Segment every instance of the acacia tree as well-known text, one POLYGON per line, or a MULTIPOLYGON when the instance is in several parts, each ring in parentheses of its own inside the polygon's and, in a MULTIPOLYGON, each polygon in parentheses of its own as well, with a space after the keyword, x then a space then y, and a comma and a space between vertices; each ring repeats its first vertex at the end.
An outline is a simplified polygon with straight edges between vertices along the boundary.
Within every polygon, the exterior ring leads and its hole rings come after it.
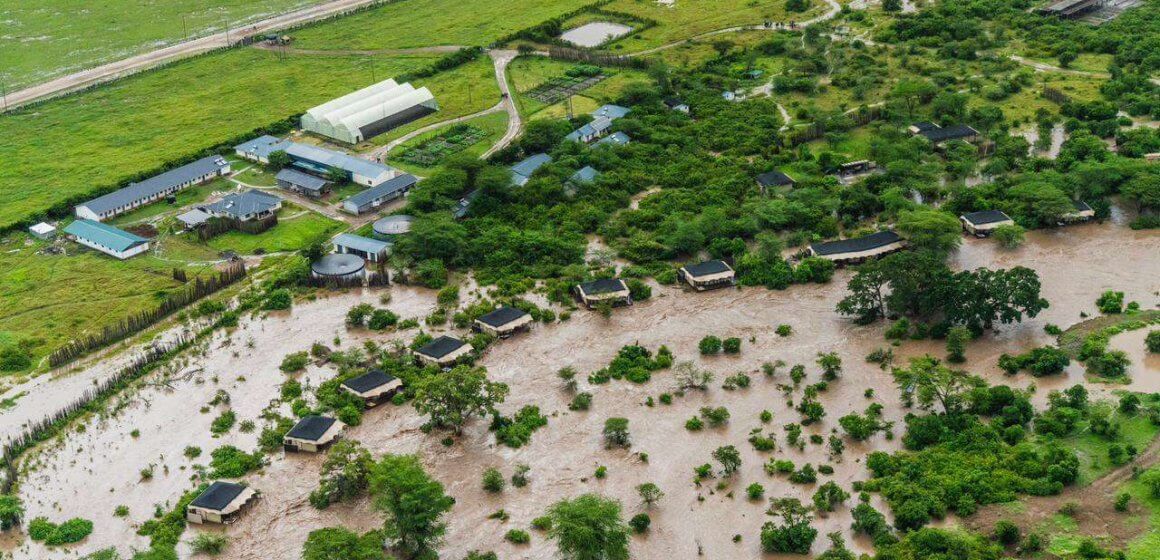
POLYGON ((723 465, 721 473, 723 477, 727 477, 731 476, 740 468, 741 462, 741 457, 739 452, 734 445, 728 445, 717 448, 712 454, 713 458, 723 465))
POLYGON ((433 426, 453 429, 456 434, 460 434, 464 425, 474 416, 495 412, 495 405, 504 401, 510 390, 506 384, 489 381, 485 369, 461 365, 449 371, 437 373, 422 379, 416 383, 414 405, 419 412, 428 416, 433 426))
POLYGON ((812 519, 808 506, 803 505, 797 498, 781 498, 773 500, 767 514, 781 518, 781 523, 766 522, 761 529, 760 538, 763 551, 770 553, 783 553, 808 554, 813 542, 817 535, 817 530, 809 526, 812 519))
POLYGON ((838 378, 842 370, 842 361, 836 352, 831 352, 827 353, 818 353, 818 358, 816 362, 823 371, 823 378, 826 380, 834 380, 838 378))
POLYGON ((622 519, 620 502, 592 494, 585 494, 571 500, 563 500, 550 507, 546 516, 552 521, 547 537, 556 541, 559 555, 566 560, 629 560, 628 546, 629 528, 622 519))
POLYGON ((434 547, 446 532, 446 525, 442 520, 443 515, 450 510, 456 500, 445 494, 443 484, 429 477, 416 455, 388 455, 381 459, 371 474, 371 491, 375 507, 385 514, 384 530, 386 538, 394 540, 397 550, 408 558, 424 557, 433 553, 434 547))
POLYGON ((948 368, 937 359, 928 355, 911 359, 909 368, 895 368, 892 373, 895 383, 902 393, 904 399, 916 398, 921 408, 929 410, 936 404, 947 414, 961 412, 964 396, 969 390, 982 384, 979 378, 971 376, 965 372, 948 368))
POLYGON ((640 495, 643 502, 649 508, 662 498, 664 497, 664 492, 655 483, 649 482, 640 484, 636 488, 639 495, 640 495))
POLYGON ((855 321, 861 324, 868 324, 886 315, 885 292, 889 279, 882 265, 882 261, 871 261, 858 267, 856 274, 850 279, 847 288, 850 293, 837 304, 836 309, 839 314, 855 316, 855 321))
POLYGON ((1049 307, 1049 302, 1040 296, 1040 280, 1035 271, 1025 267, 1015 267, 1008 270, 994 270, 982 268, 977 270, 961 272, 954 276, 952 300, 945 310, 946 317, 949 322, 974 328, 991 329, 997 321, 1004 324, 1022 321, 1024 315, 1034 317, 1041 311, 1049 307))
POLYGON ((925 80, 907 80, 901 80, 893 89, 890 93, 890 97, 897 99, 904 103, 907 109, 908 117, 913 118, 913 114, 914 110, 920 103, 934 95, 936 91, 934 85, 925 80))
POLYGON ((374 461, 369 451, 356 440, 341 440, 331 447, 321 468, 319 488, 310 494, 310 503, 321 510, 333 503, 356 498, 368 489, 371 470, 374 466, 374 461))
POLYGON ((928 250, 943 255, 958 247, 962 238, 960 234, 961 225, 958 219, 952 214, 940 210, 928 209, 917 209, 912 211, 904 211, 899 216, 896 227, 906 239, 909 246, 917 250, 928 250))

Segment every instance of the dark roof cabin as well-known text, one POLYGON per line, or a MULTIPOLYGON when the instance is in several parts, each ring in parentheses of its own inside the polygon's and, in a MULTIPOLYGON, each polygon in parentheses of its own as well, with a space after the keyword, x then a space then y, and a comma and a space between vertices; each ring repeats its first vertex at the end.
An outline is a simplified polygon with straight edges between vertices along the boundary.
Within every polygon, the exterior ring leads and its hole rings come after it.
POLYGON ((788 186, 792 187, 795 183, 794 179, 779 170, 773 170, 757 175, 756 180, 763 192, 771 188, 788 186))
POLYGON ((997 210, 984 210, 965 214, 960 217, 960 221, 964 230, 969 233, 978 237, 984 237, 990 234, 997 228, 1003 225, 1013 225, 1014 221, 1007 215, 1001 211, 997 210))
POLYGON ((402 386, 402 381, 379 369, 371 369, 365 374, 343 381, 340 385, 342 389, 362 398, 367 402, 368 406, 372 406, 393 396, 402 386))
POLYGON ((334 418, 321 416, 305 416, 284 436, 284 450, 289 451, 296 451, 317 452, 322 450, 338 439, 344 425, 334 418))
POLYGON ((470 353, 472 349, 470 345, 456 338, 444 335, 437 338, 416 350, 415 354, 423 363, 431 365, 444 366, 450 365, 460 358, 470 353))
POLYGON ((904 245, 903 239, 892 231, 884 231, 856 238, 811 244, 809 250, 811 255, 827 259, 839 264, 856 263, 888 254, 902 249, 904 245))
POLYGON ((190 503, 186 510, 187 520, 194 523, 210 523, 229 524, 234 522, 250 505, 257 496, 257 492, 246 486, 236 483, 221 481, 216 481, 190 503))
POLYGON ((977 139, 979 135, 978 131, 969 126, 960 124, 943 127, 930 123, 922 122, 910 126, 909 131, 914 135, 923 136, 932 143, 936 145, 940 145, 946 142, 954 140, 962 140, 967 142, 971 142, 977 139))
POLYGON ((497 337, 504 338, 510 336, 520 329, 525 327, 533 321, 531 315, 524 311, 513 307, 503 306, 480 317, 475 322, 475 329, 497 337))
POLYGON ((1061 224, 1081 222, 1091 220, 1095 215, 1094 209, 1089 205, 1082 201, 1073 201, 1073 206, 1074 210, 1065 214, 1061 217, 1061 224))
POLYGON ((611 279, 600 279, 579 284, 574 288, 578 299, 587 307, 591 309, 597 304, 608 300, 613 306, 632 305, 631 293, 624 281, 618 278, 611 279))
POLYGON ((683 266, 678 272, 678 279, 685 282, 698 291, 734 285, 735 274, 733 269, 726 262, 719 260, 709 260, 702 262, 683 266))

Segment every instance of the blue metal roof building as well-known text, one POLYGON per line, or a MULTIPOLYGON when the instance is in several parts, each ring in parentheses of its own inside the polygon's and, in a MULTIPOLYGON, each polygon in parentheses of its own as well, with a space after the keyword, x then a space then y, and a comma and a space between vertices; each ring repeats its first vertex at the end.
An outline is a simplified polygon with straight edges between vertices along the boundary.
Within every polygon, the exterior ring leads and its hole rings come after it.
POLYGON ((145 251, 149 248, 149 240, 126 231, 96 221, 85 219, 78 219, 67 226, 64 231, 78 243, 110 255, 120 259, 125 259, 145 251))
POLYGON ((402 174, 378 185, 351 196, 343 202, 343 210, 356 215, 364 213, 403 196, 418 182, 418 178, 410 174, 402 174))
POLYGON ((522 186, 527 183, 534 172, 544 165, 552 161, 552 159, 548 154, 540 153, 531 156, 510 167, 513 185, 522 186))
POLYGON ((214 155, 206 157, 139 182, 81 204, 75 207, 75 213, 78 218, 100 221, 153 202, 187 187, 207 181, 230 172, 230 165, 223 157, 214 155))

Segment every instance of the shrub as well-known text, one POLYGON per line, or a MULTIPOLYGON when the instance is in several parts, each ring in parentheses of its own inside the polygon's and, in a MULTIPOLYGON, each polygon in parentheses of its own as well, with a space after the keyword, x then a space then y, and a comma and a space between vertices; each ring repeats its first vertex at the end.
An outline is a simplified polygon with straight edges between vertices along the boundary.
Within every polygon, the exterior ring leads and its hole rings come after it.
POLYGON ((397 325, 399 320, 398 315, 391 311, 386 309, 375 309, 372 313, 367 323, 367 327, 372 330, 383 330, 397 325))
POLYGON ((995 540, 1006 546, 1011 546, 1020 541, 1020 529, 1013 522, 1006 520, 1001 520, 995 523, 993 536, 995 540))
POLYGON ((1160 329, 1156 330, 1150 331, 1146 337, 1145 342, 1148 352, 1153 353, 1160 353, 1160 329))
POLYGON ((755 482, 747 486, 746 493, 749 499, 754 500, 759 500, 763 497, 765 492, 765 488, 759 483, 755 482))
POLYGON ((736 354, 740 352, 741 346, 741 339, 736 337, 726 338, 722 343, 722 347, 725 354, 736 354))
POLYGON ((306 366, 309 360, 307 352, 303 351, 290 354, 284 357, 279 367, 282 372, 291 373, 303 370, 306 366))
POLYGON ((704 423, 699 417, 693 417, 685 422, 685 428, 690 431, 699 431, 704 428, 704 423))
POLYGON ((593 398, 591 393, 583 392, 574 396, 568 408, 573 411, 582 410, 589 410, 593 398))
POLYGON ((948 355, 947 360, 953 363, 961 363, 966 361, 965 354, 966 344, 971 340, 971 333, 965 326, 954 326, 948 332, 946 342, 946 347, 948 355))
POLYGON ((30 522, 28 530, 30 538, 35 541, 42 541, 49 546, 57 546, 79 542, 91 534, 94 524, 88 520, 80 518, 72 518, 58 525, 43 517, 37 517, 30 522))
POLYGON ((1117 314, 1123 312, 1124 292, 1113 291, 1109 290, 1104 292, 1095 302, 1101 313, 1110 314, 1117 314))
POLYGON ((531 525, 534 529, 542 531, 546 531, 552 528, 552 521, 550 517, 546 516, 535 517, 531 522, 531 525))
POLYGON ((363 326, 374 309, 372 305, 367 303, 362 303, 354 306, 349 310, 346 316, 346 325, 358 327, 363 326))
POLYGON ((1131 498, 1130 494, 1126 492, 1117 495, 1114 504, 1114 509, 1119 512, 1124 512, 1128 510, 1131 498))
POLYGON ((606 478, 607 474, 607 467, 602 465, 603 466, 599 466, 595 469, 594 476, 598 479, 602 479, 606 478))
POLYGON ((636 487, 637 491, 641 498, 643 503, 647 506, 651 506, 664 497, 664 492, 655 483, 649 482, 640 484, 636 487))
POLYGON ((513 486, 520 488, 525 487, 529 482, 527 474, 530 470, 530 466, 526 464, 520 463, 516 467, 511 479, 513 486))
POLYGON ((199 533, 195 538, 190 541, 190 546, 195 554, 202 554, 217 555, 224 551, 228 543, 228 539, 225 535, 216 533, 199 533))
POLYGON ((807 463, 798 470, 790 474, 789 481, 796 484, 811 484, 816 482, 817 478, 816 472, 811 464, 807 463))
POLYGON ((532 405, 527 405, 520 409, 513 418, 509 419, 495 413, 490 429, 496 432, 497 440, 512 448, 518 448, 527 443, 536 430, 547 425, 548 421, 540 412, 539 407, 532 405))
POLYGON ((527 544, 530 540, 530 536, 528 532, 520 529, 511 529, 506 533, 504 539, 514 544, 527 544))
POLYGON ((775 332, 779 337, 787 337, 792 335, 793 331, 792 326, 788 324, 780 324, 776 327, 775 332))
POLYGON ((644 301, 650 298, 652 294, 652 290, 650 286, 638 279, 633 278, 627 280, 625 283, 628 288, 633 301, 644 301))
POLYGON ((1023 244, 1025 237, 1025 232, 1024 228, 1016 224, 1005 224, 996 228, 993 234, 1003 248, 1013 249, 1023 244))
POLYGON ((606 447, 612 447, 617 446, 622 447, 626 447, 630 446, 630 438, 628 430, 628 418, 614 417, 606 419, 603 431, 606 447))
POLYGON ((113 516, 118 517, 127 517, 130 512, 128 506, 124 505, 119 505, 114 508, 113 516))
POLYGON ((284 288, 280 288, 271 291, 267 294, 262 305, 262 310, 283 310, 290 309, 292 302, 292 296, 289 290, 284 288))
POLYGON ((236 414, 231 410, 227 410, 212 421, 210 429, 211 433, 215 435, 220 435, 229 431, 236 424, 236 414))
POLYGON ((183 454, 184 456, 190 459, 194 459, 200 456, 202 452, 201 448, 196 446, 188 446, 184 449, 183 454))
POLYGON ((651 524, 651 517, 646 513, 641 513, 634 516, 629 520, 629 524, 635 532, 639 534, 647 531, 651 524))
POLYGON ((227 445, 212 451, 210 465, 212 469, 211 474, 212 478, 238 478, 261 467, 263 463, 260 453, 248 454, 231 445, 227 445))
POLYGON ((506 482, 502 474, 496 468, 492 467, 485 470, 482 476, 482 488, 488 492, 493 493, 503 492, 506 482))
POLYGON ((722 348, 722 342, 720 338, 712 335, 708 335, 699 341, 699 350, 702 355, 711 355, 719 353, 722 348))
POLYGON ((718 407, 714 408, 710 407, 702 407, 700 410, 700 416, 712 427, 718 427, 723 425, 729 421, 730 414, 727 408, 723 407, 718 407))

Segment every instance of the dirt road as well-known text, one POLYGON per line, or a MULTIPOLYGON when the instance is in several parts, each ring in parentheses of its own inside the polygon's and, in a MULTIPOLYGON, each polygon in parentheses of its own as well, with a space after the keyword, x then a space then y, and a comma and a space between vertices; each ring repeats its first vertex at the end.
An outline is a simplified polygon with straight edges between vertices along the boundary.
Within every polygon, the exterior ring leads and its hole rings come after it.
POLYGON ((51 81, 8 94, 5 111, 34 101, 52 97, 112 80, 178 59, 206 52, 236 43, 244 37, 257 35, 347 12, 364 6, 382 2, 384 0, 331 0, 321 4, 269 18, 244 27, 195 39, 74 73, 51 81))

